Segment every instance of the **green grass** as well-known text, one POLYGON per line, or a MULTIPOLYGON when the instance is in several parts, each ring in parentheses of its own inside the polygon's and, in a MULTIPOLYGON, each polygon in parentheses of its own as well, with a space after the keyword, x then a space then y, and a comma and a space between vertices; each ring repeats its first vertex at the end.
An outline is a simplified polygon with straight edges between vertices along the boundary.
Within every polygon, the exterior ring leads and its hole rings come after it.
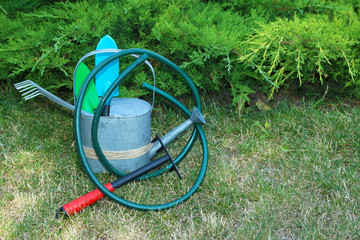
MULTIPOLYGON (((203 111, 208 124, 204 127, 209 145, 210 159, 206 178, 200 188, 187 202, 169 210, 158 212, 145 212, 128 209, 108 200, 104 199, 69 219, 58 220, 54 218, 56 209, 68 202, 94 189, 80 165, 74 145, 72 113, 41 97, 28 102, 20 102, 20 97, 11 86, 2 88, 0 100, 0 239, 255 239, 327 239, 360 239, 359 199, 360 195, 359 179, 360 163, 360 107, 337 103, 320 106, 304 102, 297 107, 285 101, 279 103, 269 112, 251 111, 239 118, 229 105, 219 104, 220 100, 215 98, 207 99, 203 111)), ((128 199, 144 203, 166 202, 179 196, 188 190, 196 178, 201 159, 201 147, 199 143, 179 167, 185 179, 180 182, 174 172, 147 181, 130 183, 115 192, 128 199)), ((154 129, 162 134, 184 121, 185 117, 169 106, 163 106, 154 111, 154 129)), ((185 143, 190 131, 171 147, 173 155, 185 143)), ((104 182, 115 179, 113 176, 101 175, 104 182)))

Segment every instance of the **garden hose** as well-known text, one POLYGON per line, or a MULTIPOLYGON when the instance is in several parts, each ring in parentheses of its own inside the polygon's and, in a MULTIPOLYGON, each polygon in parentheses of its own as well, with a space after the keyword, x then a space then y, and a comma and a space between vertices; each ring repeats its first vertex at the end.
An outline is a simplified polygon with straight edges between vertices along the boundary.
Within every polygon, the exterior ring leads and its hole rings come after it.
MULTIPOLYGON (((197 179, 189 191, 179 198, 173 201, 167 203, 154 205, 144 205, 128 201, 114 194, 105 187, 98 179, 90 167, 85 155, 83 148, 80 126, 81 108, 86 90, 90 82, 99 71, 112 61, 123 56, 134 54, 142 55, 120 74, 105 93, 94 116, 91 130, 92 134, 92 143, 100 161, 108 171, 118 176, 124 176, 125 174, 119 171, 112 166, 105 157, 99 144, 97 133, 100 115, 107 101, 114 90, 136 67, 144 62, 147 58, 151 57, 163 63, 173 69, 182 76, 190 88, 193 94, 197 108, 201 109, 200 97, 194 84, 187 74, 176 65, 160 55, 148 50, 140 49, 128 49, 114 54, 101 62, 91 71, 85 80, 79 92, 78 99, 75 107, 74 122, 74 126, 76 145, 82 165, 89 178, 100 191, 106 196, 117 203, 127 207, 142 210, 164 210, 172 207, 187 200, 198 188, 204 179, 208 162, 208 147, 204 132, 200 124, 195 123, 193 132, 188 142, 182 151, 174 161, 176 164, 180 162, 190 150, 198 135, 201 141, 203 154, 201 167, 197 179)), ((190 118, 191 113, 187 108, 174 98, 158 89, 154 87, 152 90, 173 103, 178 107, 190 118)), ((153 173, 144 175, 137 179, 143 179, 157 176, 170 169, 172 165, 169 165, 153 173)), ((142 85, 147 89, 152 89, 147 84, 142 85)))

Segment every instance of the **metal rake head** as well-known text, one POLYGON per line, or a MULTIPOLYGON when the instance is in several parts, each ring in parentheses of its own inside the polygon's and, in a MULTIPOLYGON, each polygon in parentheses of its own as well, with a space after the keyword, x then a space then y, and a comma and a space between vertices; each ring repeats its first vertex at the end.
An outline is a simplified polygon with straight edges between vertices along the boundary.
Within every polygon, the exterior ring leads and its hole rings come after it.
POLYGON ((25 100, 28 100, 42 94, 41 90, 37 87, 40 87, 30 80, 27 80, 22 82, 14 84, 15 88, 21 92, 25 100))
POLYGON ((74 111, 75 107, 67 102, 63 100, 51 93, 47 91, 43 88, 36 84, 30 80, 27 80, 22 82, 14 84, 15 88, 21 92, 23 92, 22 95, 25 99, 26 100, 28 100, 35 97, 39 95, 43 95, 44 96, 50 100, 71 110, 74 111))

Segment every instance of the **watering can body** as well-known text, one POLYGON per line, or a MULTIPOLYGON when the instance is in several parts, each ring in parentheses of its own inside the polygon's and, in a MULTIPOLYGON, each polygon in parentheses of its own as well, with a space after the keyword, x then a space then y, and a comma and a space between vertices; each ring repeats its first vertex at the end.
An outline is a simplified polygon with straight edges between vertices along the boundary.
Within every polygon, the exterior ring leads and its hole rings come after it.
MULTIPOLYGON (((147 102, 143 100, 135 98, 112 98, 110 106, 110 116, 101 116, 98 131, 98 136, 101 149, 111 164, 120 171, 125 172, 131 172, 150 162, 149 150, 145 149, 149 146, 151 139, 151 105, 147 102)), ((90 166, 95 173, 103 173, 107 172, 97 157, 92 144, 91 128, 94 115, 90 114, 82 113, 81 118, 81 132, 84 150, 90 166)))

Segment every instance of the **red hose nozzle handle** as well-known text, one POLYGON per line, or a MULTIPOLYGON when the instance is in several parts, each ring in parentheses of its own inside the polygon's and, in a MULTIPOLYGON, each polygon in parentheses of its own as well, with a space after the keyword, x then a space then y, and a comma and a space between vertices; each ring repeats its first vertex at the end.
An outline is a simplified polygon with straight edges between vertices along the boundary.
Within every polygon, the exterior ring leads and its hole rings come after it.
MULTIPOLYGON (((155 169, 170 160, 172 159, 167 151, 167 155, 161 157, 157 159, 152 161, 136 170, 108 184, 104 185, 108 190, 112 192, 116 189, 122 186, 152 170, 155 169)), ((105 196, 99 189, 97 189, 63 206, 57 210, 56 214, 56 218, 59 218, 59 213, 64 213, 68 216, 71 216, 101 199, 105 196)))
MULTIPOLYGON (((74 214, 91 205, 106 196, 98 189, 95 190, 82 196, 77 199, 76 199, 71 202, 66 204, 56 211, 56 218, 59 218, 59 213, 62 212, 66 213, 69 216, 74 215, 74 214)), ((111 183, 107 183, 109 184, 104 185, 109 191, 113 192, 115 190, 114 189, 111 183)))

